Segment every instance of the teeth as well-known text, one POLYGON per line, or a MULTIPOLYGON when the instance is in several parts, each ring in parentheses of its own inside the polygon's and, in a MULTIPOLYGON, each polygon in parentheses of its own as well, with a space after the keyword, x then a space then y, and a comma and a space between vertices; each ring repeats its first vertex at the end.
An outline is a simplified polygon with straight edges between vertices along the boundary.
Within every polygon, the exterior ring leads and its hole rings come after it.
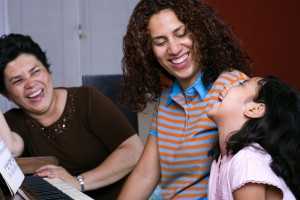
POLYGON ((171 62, 174 64, 179 64, 183 62, 184 60, 185 62, 185 60, 188 56, 187 52, 186 54, 185 54, 182 56, 176 59, 172 59, 171 62))
POLYGON ((37 91, 28 96, 30 98, 32 98, 38 96, 42 91, 42 89, 41 89, 37 91))

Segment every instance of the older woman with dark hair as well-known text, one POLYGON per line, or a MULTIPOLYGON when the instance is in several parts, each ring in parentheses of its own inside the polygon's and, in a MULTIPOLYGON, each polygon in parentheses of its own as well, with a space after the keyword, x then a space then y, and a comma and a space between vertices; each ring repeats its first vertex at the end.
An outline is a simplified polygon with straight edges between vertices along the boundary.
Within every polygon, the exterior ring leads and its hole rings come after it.
POLYGON ((37 175, 50 178, 59 178, 97 199, 115 199, 119 191, 125 176, 129 173, 136 163, 142 151, 142 144, 134 130, 129 124, 127 120, 108 98, 104 96, 94 88, 86 87, 62 88, 53 88, 52 76, 49 71, 49 64, 46 56, 38 44, 28 36, 17 34, 11 34, 0 37, 0 92, 10 100, 20 107, 12 109, 5 113, 5 119, 0 112, 0 136, 15 155, 36 156, 52 155, 59 159, 60 166, 48 165, 42 167, 36 171, 37 175))
POLYGON ((225 25, 210 7, 202 1, 192 0, 140 0, 131 16, 124 39, 123 49, 124 53, 123 64, 124 79, 123 98, 132 108, 139 111, 143 110, 148 102, 158 102, 158 106, 154 116, 146 146, 143 155, 134 171, 129 178, 120 195, 120 199, 146 199, 159 182, 162 192, 162 199, 199 199, 207 197, 207 185, 212 158, 207 155, 212 148, 217 138, 217 126, 206 114, 212 105, 219 101, 218 97, 221 92, 248 78, 250 61, 247 55, 241 48, 229 27, 225 25))

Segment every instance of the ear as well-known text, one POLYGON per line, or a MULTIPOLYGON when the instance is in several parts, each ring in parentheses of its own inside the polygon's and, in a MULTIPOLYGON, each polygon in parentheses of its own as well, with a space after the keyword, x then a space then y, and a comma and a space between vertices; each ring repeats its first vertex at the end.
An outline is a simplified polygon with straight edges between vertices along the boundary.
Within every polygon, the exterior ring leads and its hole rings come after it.
POLYGON ((250 102, 248 104, 247 102, 246 108, 244 112, 244 115, 249 118, 258 118, 262 117, 265 113, 265 104, 262 103, 250 102))

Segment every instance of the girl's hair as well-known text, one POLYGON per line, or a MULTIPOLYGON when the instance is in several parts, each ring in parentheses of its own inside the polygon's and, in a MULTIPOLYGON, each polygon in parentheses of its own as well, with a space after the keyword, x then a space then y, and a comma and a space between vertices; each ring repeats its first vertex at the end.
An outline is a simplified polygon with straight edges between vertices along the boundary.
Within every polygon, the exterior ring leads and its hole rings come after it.
POLYGON ((300 199, 300 162, 299 158, 300 152, 300 96, 298 91, 290 87, 281 81, 273 77, 268 77, 260 80, 260 88, 257 96, 253 102, 264 103, 266 108, 265 114, 261 118, 253 119, 249 119, 239 131, 230 138, 227 144, 227 152, 234 154, 243 148, 252 144, 257 143, 263 147, 266 151, 272 157, 272 161, 270 165, 272 169, 278 176, 282 177, 297 199, 300 199))
POLYGON ((143 110, 148 101, 156 101, 162 90, 162 85, 161 80, 162 76, 172 80, 173 78, 159 64, 152 50, 151 39, 149 34, 148 25, 150 18, 162 10, 169 9, 173 11, 181 22, 185 24, 187 30, 191 35, 194 45, 196 57, 202 69, 204 85, 207 87, 216 80, 220 73, 226 70, 237 69, 247 74, 250 74, 250 61, 248 55, 240 47, 239 42, 232 32, 230 28, 215 14, 214 10, 202 1, 198 0, 141 0, 135 8, 130 18, 126 33, 123 40, 123 48, 124 56, 122 61, 123 65, 122 67, 124 76, 124 80, 122 96, 123 101, 128 104, 135 110, 143 110))

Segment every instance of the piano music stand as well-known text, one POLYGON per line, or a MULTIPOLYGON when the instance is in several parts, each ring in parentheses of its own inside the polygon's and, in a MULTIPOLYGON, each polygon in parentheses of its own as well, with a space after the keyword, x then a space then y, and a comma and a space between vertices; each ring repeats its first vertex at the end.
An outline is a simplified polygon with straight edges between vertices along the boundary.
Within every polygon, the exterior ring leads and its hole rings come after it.
POLYGON ((57 158, 53 156, 35 156, 33 157, 22 157, 16 158, 16 161, 19 166, 25 175, 28 174, 33 174, 35 171, 36 170, 44 165, 52 164, 54 165, 58 165, 59 163, 57 158))

